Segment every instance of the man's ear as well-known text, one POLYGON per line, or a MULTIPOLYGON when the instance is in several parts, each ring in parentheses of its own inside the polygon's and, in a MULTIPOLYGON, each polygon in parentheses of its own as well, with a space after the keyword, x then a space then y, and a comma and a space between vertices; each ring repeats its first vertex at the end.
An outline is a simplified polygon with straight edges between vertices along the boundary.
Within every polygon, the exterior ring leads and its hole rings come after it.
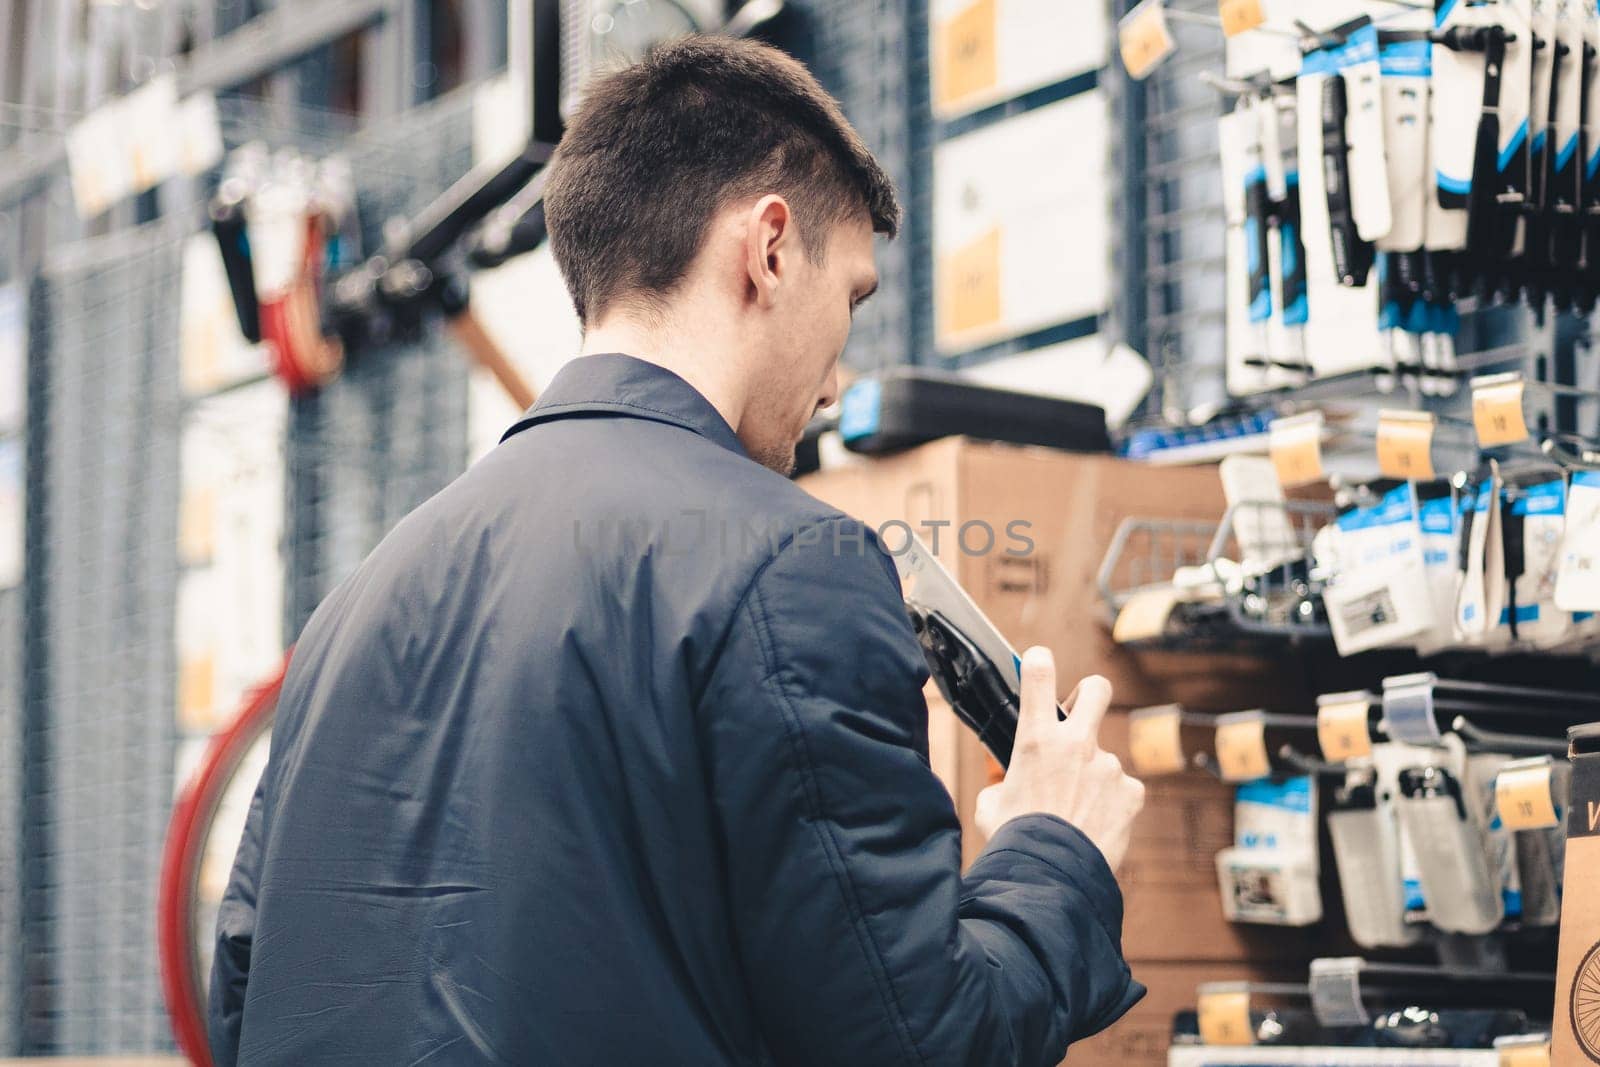
POLYGON ((789 255, 796 245, 794 216, 785 199, 775 194, 768 194, 757 200, 747 215, 745 242, 747 272, 755 301, 763 308, 771 308, 776 301, 781 282, 785 278, 789 255))

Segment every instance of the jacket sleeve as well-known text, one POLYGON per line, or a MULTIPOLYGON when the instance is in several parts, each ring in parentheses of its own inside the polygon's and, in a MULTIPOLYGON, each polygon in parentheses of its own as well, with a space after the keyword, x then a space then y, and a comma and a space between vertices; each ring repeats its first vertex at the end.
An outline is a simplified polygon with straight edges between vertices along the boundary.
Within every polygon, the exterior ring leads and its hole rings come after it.
POLYGON ((1144 995, 1121 957, 1121 893, 1101 854, 1079 831, 1049 815, 1024 816, 1004 826, 964 879, 960 874, 960 828, 950 797, 928 766, 924 662, 911 630, 892 565, 868 530, 837 518, 805 529, 767 562, 744 596, 701 696, 700 713, 725 853, 737 948, 767 1045, 785 1063, 1054 1065, 1070 1043, 1107 1027, 1144 995))
POLYGON ((242 1018, 253 944, 262 835, 262 787, 259 783, 253 797, 231 875, 219 908, 209 993, 208 1037, 215 1067, 234 1067, 238 1059, 242 1018))

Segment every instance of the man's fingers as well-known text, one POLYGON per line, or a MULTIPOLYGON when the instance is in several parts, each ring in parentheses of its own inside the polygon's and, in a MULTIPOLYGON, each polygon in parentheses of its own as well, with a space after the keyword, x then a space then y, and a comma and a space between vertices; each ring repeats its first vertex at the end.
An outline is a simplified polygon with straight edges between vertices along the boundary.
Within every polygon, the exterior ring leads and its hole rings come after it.
POLYGON ((1019 747, 1041 740, 1046 731, 1057 724, 1055 693, 1055 668, 1052 654, 1045 647, 1035 646, 1024 651, 1021 666, 1020 703, 1016 742, 1019 747))
POLYGON ((1075 698, 1067 710, 1067 728, 1078 739, 1096 743, 1102 721, 1111 703, 1112 690, 1108 681, 1101 676, 1093 675, 1083 679, 1075 691, 1075 698))

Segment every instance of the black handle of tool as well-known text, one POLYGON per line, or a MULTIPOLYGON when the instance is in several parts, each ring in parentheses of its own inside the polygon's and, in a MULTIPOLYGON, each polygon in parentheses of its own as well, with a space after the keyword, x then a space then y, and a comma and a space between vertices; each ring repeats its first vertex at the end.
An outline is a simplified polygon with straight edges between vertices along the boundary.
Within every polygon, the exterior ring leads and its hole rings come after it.
POLYGON ((1264 168, 1257 167, 1246 179, 1245 194, 1246 219, 1245 228, 1249 298, 1248 319, 1253 323, 1263 322, 1270 318, 1272 311, 1269 265, 1270 261, 1270 201, 1264 168))
POLYGON ((253 274, 253 261, 246 228, 246 219, 243 202, 218 198, 211 203, 209 212, 212 231, 222 257, 226 278, 242 334, 252 345, 261 342, 259 307, 253 274))
POLYGON ((979 739, 1003 767, 1008 767, 1014 746, 1020 704, 993 663, 955 626, 939 611, 922 611, 908 604, 913 627, 936 685, 957 716, 979 739))
POLYGON ((1498 166, 1500 130, 1498 105, 1505 48, 1505 30, 1498 26, 1483 28, 1482 41, 1485 57, 1485 75, 1481 113, 1475 147, 1472 182, 1468 197, 1468 249, 1478 255, 1490 256, 1494 254, 1499 224, 1498 192, 1500 183, 1498 166))
POLYGON ((1285 196, 1276 207, 1280 240, 1280 261, 1282 317, 1286 326, 1304 325, 1308 319, 1308 287, 1303 240, 1301 234, 1300 192, 1297 173, 1287 175, 1285 196))
MULTIPOLYGON (((1502 509, 1502 534, 1504 573, 1507 591, 1507 610, 1512 639, 1518 638, 1518 611, 1517 582, 1525 570, 1525 516, 1515 513, 1515 505, 1512 499, 1505 499, 1500 505, 1502 509)), ((1494 626, 1497 620, 1490 619, 1487 624, 1494 626)))
POLYGON ((1360 238, 1353 215, 1350 193, 1348 147, 1345 127, 1348 110, 1346 83, 1342 76, 1333 73, 1323 82, 1321 105, 1324 175, 1327 194, 1331 240, 1336 271, 1342 285, 1356 287, 1364 285, 1374 260, 1374 246, 1360 238))

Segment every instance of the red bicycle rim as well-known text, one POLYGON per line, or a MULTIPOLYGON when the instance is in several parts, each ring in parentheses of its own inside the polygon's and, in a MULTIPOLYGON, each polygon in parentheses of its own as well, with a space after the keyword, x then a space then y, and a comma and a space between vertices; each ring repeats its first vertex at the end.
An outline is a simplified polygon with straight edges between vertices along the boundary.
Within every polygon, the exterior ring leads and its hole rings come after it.
POLYGON ((212 737, 200 765, 178 797, 169 825, 160 875, 157 928, 162 990, 179 1048, 197 1067, 211 1067, 204 1006, 208 976, 199 974, 198 946, 194 943, 194 912, 202 853, 223 791, 252 744, 270 726, 289 659, 288 653, 272 678, 248 693, 243 706, 232 724, 212 737))

